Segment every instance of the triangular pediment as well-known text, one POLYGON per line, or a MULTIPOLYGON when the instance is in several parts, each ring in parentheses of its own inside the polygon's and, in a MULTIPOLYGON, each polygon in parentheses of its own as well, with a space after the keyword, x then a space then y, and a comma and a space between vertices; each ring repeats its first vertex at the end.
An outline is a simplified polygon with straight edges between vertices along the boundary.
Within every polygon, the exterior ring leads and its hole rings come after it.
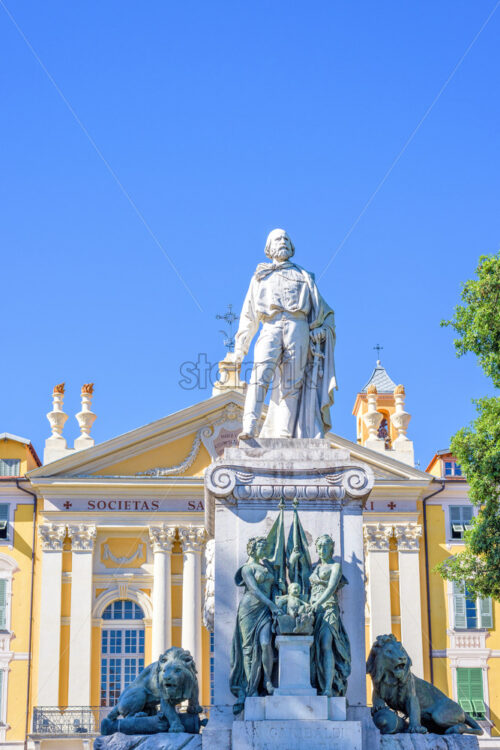
MULTIPOLYGON (((148 424, 87 449, 76 452, 38 468, 29 473, 29 478, 35 481, 43 478, 100 477, 148 477, 155 471, 157 476, 202 476, 205 468, 223 451, 225 446, 235 442, 241 423, 244 395, 239 390, 229 390, 148 424)), ((379 453, 333 433, 326 435, 332 446, 348 450, 354 460, 366 463, 372 468, 376 480, 402 482, 412 481, 429 482, 430 478, 428 474, 391 457, 388 453, 379 453)))
POLYGON ((240 391, 232 390, 220 394, 85 450, 75 452, 32 471, 29 475, 33 481, 44 477, 139 476, 156 469, 166 469, 168 475, 197 475, 223 450, 224 442, 233 440, 240 428, 244 396, 240 391))

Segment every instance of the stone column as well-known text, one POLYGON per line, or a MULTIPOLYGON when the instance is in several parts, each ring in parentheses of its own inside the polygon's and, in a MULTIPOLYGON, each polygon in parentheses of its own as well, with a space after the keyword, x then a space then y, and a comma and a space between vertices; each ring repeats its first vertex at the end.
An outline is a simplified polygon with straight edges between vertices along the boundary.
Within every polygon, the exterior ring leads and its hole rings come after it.
POLYGON ((171 593, 171 551, 175 536, 175 527, 169 527, 166 523, 159 526, 153 526, 149 528, 149 535, 154 557, 153 584, 152 650, 152 659, 156 660, 162 653, 172 645, 172 616, 171 593))
POLYGON ((206 536, 206 532, 204 528, 190 526, 178 528, 184 555, 182 601, 182 637, 181 642, 182 648, 189 650, 194 658, 198 674, 198 683, 202 685, 202 647, 201 643, 202 609, 201 568, 201 554, 206 536))
POLYGON ((420 579, 419 558, 419 539, 422 534, 422 526, 416 523, 395 525, 395 535, 397 540, 399 557, 399 576, 402 643, 412 660, 413 672, 419 677, 423 678, 423 655, 422 632, 420 579))
POLYGON ((364 529, 364 535, 367 553, 368 593, 367 592, 370 615, 370 643, 372 644, 378 635, 388 634, 392 633, 390 588, 389 543, 393 528, 392 524, 365 524, 364 529))
POLYGON ((68 700, 69 706, 90 706, 91 649, 92 603, 93 548, 96 535, 96 526, 89 524, 69 525, 68 532, 71 537, 72 547, 71 604, 68 700))
POLYGON ((351 649, 351 674, 348 681, 347 694, 347 700, 350 707, 366 706, 365 627, 365 614, 364 610, 365 594, 364 566, 362 502, 356 499, 350 501, 344 508, 342 515, 342 562, 343 572, 349 584, 341 590, 341 606, 343 622, 349 637, 351 649))
POLYGON ((36 702, 38 706, 59 706, 59 678, 60 656, 61 620, 62 553, 63 543, 66 533, 66 524, 49 523, 40 525, 38 531, 42 546, 42 569, 39 656, 38 685, 38 693, 36 702))

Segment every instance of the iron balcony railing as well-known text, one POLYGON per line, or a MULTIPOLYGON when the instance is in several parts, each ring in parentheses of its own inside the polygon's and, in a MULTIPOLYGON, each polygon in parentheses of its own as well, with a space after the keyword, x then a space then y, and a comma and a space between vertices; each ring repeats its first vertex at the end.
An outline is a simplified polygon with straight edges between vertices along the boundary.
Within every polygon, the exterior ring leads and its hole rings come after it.
POLYGON ((35 707, 33 715, 33 726, 32 733, 38 735, 66 735, 99 734, 101 721, 110 713, 111 707, 72 707, 35 707))
MULTIPOLYGON (((83 734, 99 734, 101 722, 111 712, 111 707, 34 707, 32 735, 52 735, 79 736, 83 734)), ((205 705, 202 716, 208 717, 211 708, 205 705)), ((181 711, 185 710, 186 706, 181 705, 176 708, 181 711)))

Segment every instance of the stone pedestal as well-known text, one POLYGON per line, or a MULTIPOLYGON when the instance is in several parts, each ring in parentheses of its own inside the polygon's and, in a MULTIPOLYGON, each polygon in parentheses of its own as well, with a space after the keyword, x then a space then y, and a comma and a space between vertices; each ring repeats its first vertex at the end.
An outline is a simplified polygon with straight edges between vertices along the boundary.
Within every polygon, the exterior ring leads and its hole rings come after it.
POLYGON ((200 734, 172 733, 161 733, 150 735, 127 735, 118 732, 110 736, 97 738, 94 743, 94 750, 134 750, 139 747, 142 750, 202 750, 202 738, 200 734))
POLYGON ((291 721, 251 721, 235 722, 233 726, 233 750, 306 750, 362 750, 361 724, 359 722, 305 721, 289 720, 291 721))
POLYGON ((450 735, 422 734, 405 734, 381 735, 380 740, 380 750, 478 750, 479 746, 478 737, 469 735, 450 735))
POLYGON ((313 641, 313 636, 285 635, 276 637, 275 644, 279 651, 279 686, 275 691, 275 696, 316 696, 316 690, 311 686, 310 677, 310 651, 313 641))
POLYGON ((309 681, 309 636, 279 636, 276 644, 280 650, 280 681, 272 697, 246 699, 244 718, 233 719, 232 709, 235 699, 229 690, 230 646, 235 626, 238 603, 241 593, 234 583, 234 574, 247 560, 246 546, 250 537, 267 535, 278 514, 280 500, 285 502, 284 522, 287 529, 291 526, 293 515, 292 501, 296 500, 313 561, 318 560, 314 542, 320 536, 328 532, 335 543, 334 557, 340 561, 348 583, 339 594, 341 615, 351 643, 352 673, 348 683, 347 702, 351 710, 366 711, 364 565, 362 525, 362 509, 373 485, 373 475, 369 466, 352 461, 348 451, 332 448, 328 440, 294 439, 254 439, 226 449, 224 455, 210 466, 205 475, 206 499, 206 525, 215 539, 215 665, 214 706, 211 710, 209 723, 203 733, 203 750, 304 750, 304 744, 315 750, 362 750, 362 721, 356 716, 346 721, 345 701, 336 704, 324 696, 317 696, 309 681))
POLYGON ((289 695, 258 697, 250 697, 245 700, 244 721, 282 720, 333 721, 346 721, 347 716, 346 707, 346 699, 339 697, 328 698, 314 694, 306 696, 289 695))

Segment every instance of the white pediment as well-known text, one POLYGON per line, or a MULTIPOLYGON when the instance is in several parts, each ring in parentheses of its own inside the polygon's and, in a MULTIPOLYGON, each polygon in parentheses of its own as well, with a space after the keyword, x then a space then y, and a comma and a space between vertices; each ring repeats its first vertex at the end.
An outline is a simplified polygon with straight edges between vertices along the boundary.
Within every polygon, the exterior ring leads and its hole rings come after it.
MULTIPOLYGON (((28 474, 31 480, 36 480, 46 477, 77 477, 88 476, 96 473, 105 474, 106 468, 174 442, 189 435, 194 435, 195 451, 202 443, 214 459, 226 442, 231 439, 240 422, 245 397, 239 391, 226 391, 161 419, 84 450, 78 451, 36 469, 28 474)), ((178 467, 177 473, 183 473, 182 467, 178 467)), ((189 464, 189 451, 186 457, 189 464)), ((184 471, 190 467, 185 464, 184 471)))
MULTIPOLYGON (((180 463, 164 467, 152 465, 151 469, 164 469, 164 473, 155 474, 160 477, 180 475, 188 476, 190 467, 201 446, 205 448, 210 458, 214 459, 221 454, 226 446, 234 443, 241 426, 242 409, 244 405, 244 396, 237 390, 224 392, 141 427, 87 449, 79 451, 38 468, 28 474, 35 483, 42 478, 89 477, 98 472, 105 478, 107 468, 152 451, 156 448, 170 444, 189 435, 193 435, 191 447, 187 450, 180 463)), ((336 447, 348 450, 353 459, 366 463, 371 467, 377 480, 381 481, 429 483, 431 479, 429 475, 390 456, 390 451, 379 453, 333 433, 329 433, 326 437, 336 447)))

